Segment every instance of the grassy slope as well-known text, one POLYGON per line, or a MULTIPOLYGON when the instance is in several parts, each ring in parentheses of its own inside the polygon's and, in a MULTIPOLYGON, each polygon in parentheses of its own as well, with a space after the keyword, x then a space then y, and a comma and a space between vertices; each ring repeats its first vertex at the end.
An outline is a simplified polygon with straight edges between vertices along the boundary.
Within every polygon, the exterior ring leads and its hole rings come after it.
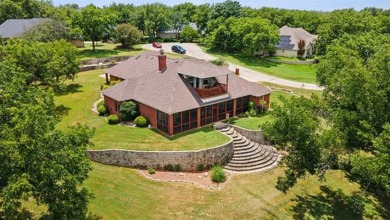
POLYGON ((100 84, 104 82, 104 78, 97 76, 103 73, 103 69, 79 73, 77 79, 73 82, 68 82, 68 90, 65 94, 57 95, 55 99, 57 105, 60 111, 64 114, 61 121, 57 127, 63 129, 70 125, 75 125, 78 123, 83 123, 96 128, 96 133, 92 140, 95 145, 93 149, 100 149, 115 148, 141 150, 192 150, 215 146, 227 142, 229 138, 209 128, 203 128, 196 131, 191 131, 171 138, 167 138, 149 129, 135 128, 127 127, 119 125, 108 125, 106 120, 102 117, 98 116, 91 111, 92 104, 100 98, 99 93, 100 84))
MULTIPOLYGON (((90 173, 90 177, 86 184, 88 188, 93 189, 96 198, 90 202, 90 211, 105 219, 227 219, 248 219, 252 218, 263 219, 286 219, 297 218, 301 219, 305 216, 311 218, 358 219, 359 215, 342 204, 344 203, 352 191, 359 191, 358 186, 347 181, 342 172, 336 171, 331 171, 326 175, 327 181, 322 183, 318 182, 316 177, 312 176, 299 181, 297 185, 286 194, 277 191, 274 186, 278 176, 283 172, 283 168, 277 168, 266 173, 258 173, 233 176, 232 180, 220 191, 208 191, 187 183, 177 183, 157 182, 146 179, 133 169, 115 167, 93 163, 94 170, 90 173), (334 194, 339 188, 341 193, 334 194)), ((367 210, 373 209, 371 204, 367 210)))
POLYGON ((316 83, 315 65, 297 65, 281 64, 260 59, 260 58, 242 56, 241 54, 233 54, 224 52, 208 50, 204 47, 201 47, 204 51, 216 57, 221 58, 236 65, 240 65, 247 68, 267 74, 278 77, 295 81, 303 82, 308 83, 316 83))

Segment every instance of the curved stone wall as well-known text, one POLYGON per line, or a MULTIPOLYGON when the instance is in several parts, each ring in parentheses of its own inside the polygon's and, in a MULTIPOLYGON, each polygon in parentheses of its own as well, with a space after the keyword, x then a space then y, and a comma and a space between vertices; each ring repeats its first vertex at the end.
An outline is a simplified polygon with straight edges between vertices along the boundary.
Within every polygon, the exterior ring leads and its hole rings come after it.
POLYGON ((255 142, 257 142, 263 144, 269 144, 265 139, 263 134, 261 130, 251 130, 243 128, 238 126, 232 125, 237 132, 249 139, 255 142))
POLYGON ((231 139, 228 143, 215 147, 203 150, 185 151, 145 151, 123 150, 114 149, 104 150, 88 150, 87 154, 91 160, 97 162, 105 164, 120 166, 140 168, 155 167, 153 168, 161 169, 166 165, 171 164, 172 166, 179 164, 183 171, 195 171, 199 165, 203 165, 205 167, 213 165, 218 163, 222 165, 228 162, 233 156, 234 151, 233 140, 231 139))

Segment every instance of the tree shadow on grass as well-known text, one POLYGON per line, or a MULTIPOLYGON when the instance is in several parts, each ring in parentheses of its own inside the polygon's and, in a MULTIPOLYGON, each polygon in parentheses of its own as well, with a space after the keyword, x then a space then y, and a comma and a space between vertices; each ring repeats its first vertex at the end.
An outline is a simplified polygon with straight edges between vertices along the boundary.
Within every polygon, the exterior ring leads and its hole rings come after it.
POLYGON ((80 88, 82 88, 82 85, 77 83, 73 83, 68 85, 67 86, 66 84, 64 88, 58 91, 57 90, 55 96, 62 96, 75 93, 81 92, 80 88))
POLYGON ((64 115, 68 115, 68 114, 71 109, 70 107, 67 107, 62 104, 60 105, 55 107, 54 112, 55 110, 55 114, 61 117, 66 116, 64 115))
POLYGON ((316 195, 298 195, 293 201, 298 203, 290 209, 294 212, 293 217, 295 219, 305 219, 309 218, 320 219, 326 218, 343 220, 346 219, 362 219, 365 217, 371 218, 374 216, 368 216, 364 213, 365 207, 365 203, 374 203, 368 197, 359 192, 354 192, 350 195, 346 195, 339 189, 335 190, 327 186, 320 186, 321 192, 316 195))

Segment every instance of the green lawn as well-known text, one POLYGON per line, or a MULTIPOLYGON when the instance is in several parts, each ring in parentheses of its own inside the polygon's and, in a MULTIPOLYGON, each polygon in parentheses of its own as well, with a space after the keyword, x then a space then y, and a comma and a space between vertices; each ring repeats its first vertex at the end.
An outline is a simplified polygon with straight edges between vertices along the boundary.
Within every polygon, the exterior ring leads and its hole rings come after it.
POLYGON ((131 49, 129 49, 121 48, 121 44, 105 43, 98 42, 96 46, 96 48, 95 52, 93 52, 92 43, 85 43, 85 48, 79 48, 79 53, 78 57, 82 60, 88 59, 101 58, 116 56, 130 56, 138 54, 144 51, 140 46, 141 45, 136 45, 131 49))
MULTIPOLYGON (((360 192, 358 185, 348 181, 340 171, 330 171, 326 176, 326 182, 319 183, 317 177, 311 176, 299 181, 297 185, 285 194, 275 189, 275 184, 278 176, 282 175, 283 169, 277 168, 265 173, 246 174, 233 176, 230 182, 221 191, 209 191, 187 183, 179 183, 157 182, 147 179, 140 175, 137 170, 121 167, 116 167, 93 163, 94 168, 85 185, 94 192, 95 198, 90 203, 90 211, 103 219, 228 219, 341 219, 361 219, 362 214, 355 211, 347 205, 351 198, 351 192, 360 192)), ((376 202, 369 196, 366 202, 365 218, 381 218, 375 209, 376 202)))
MULTIPOLYGON (((282 86, 275 84, 262 82, 261 84, 270 88, 273 90, 271 94, 271 109, 276 105, 281 105, 283 104, 280 99, 280 95, 288 99, 294 96, 303 96, 309 99, 313 93, 321 97, 321 91, 311 90, 301 89, 297 88, 282 86)), ((258 130, 264 123, 272 119, 269 114, 265 114, 255 117, 249 117, 235 118, 232 120, 232 124, 248 129, 254 130, 258 130)))
POLYGON ((235 54, 223 52, 218 51, 208 50, 204 47, 201 47, 204 51, 216 57, 221 58, 231 63, 238 65, 257 71, 270 75, 290 80, 302 82, 307 83, 316 83, 315 65, 293 65, 277 63, 269 61, 256 57, 247 57, 240 54, 235 54))
POLYGON ((96 145, 92 149, 110 149, 114 148, 140 150, 194 150, 212 147, 225 143, 231 139, 212 129, 206 127, 197 130, 191 131, 169 138, 167 138, 160 134, 152 130, 144 128, 136 128, 119 125, 109 125, 104 117, 100 117, 91 111, 92 104, 100 98, 99 91, 100 85, 105 79, 99 76, 104 70, 93 70, 79 73, 77 78, 73 81, 68 82, 67 91, 61 94, 56 95, 55 100, 58 112, 62 115, 61 121, 57 127, 63 130, 70 125, 75 125, 78 123, 86 124, 96 129, 96 133, 91 141, 96 145))

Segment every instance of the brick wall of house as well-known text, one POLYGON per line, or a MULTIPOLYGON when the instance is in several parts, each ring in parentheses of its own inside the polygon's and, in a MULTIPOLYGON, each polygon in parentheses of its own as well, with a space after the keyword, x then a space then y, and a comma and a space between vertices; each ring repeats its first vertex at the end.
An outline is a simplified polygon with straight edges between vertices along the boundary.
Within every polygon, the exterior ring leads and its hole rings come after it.
POLYGON ((145 105, 141 103, 138 103, 139 110, 141 115, 145 117, 149 120, 150 125, 155 128, 157 127, 157 113, 156 109, 153 108, 149 106, 145 105))
POLYGON ((121 103, 116 101, 115 100, 110 98, 106 96, 104 96, 104 101, 107 107, 108 107, 109 113, 110 114, 116 114, 120 113, 117 111, 119 111, 119 107, 121 103))

